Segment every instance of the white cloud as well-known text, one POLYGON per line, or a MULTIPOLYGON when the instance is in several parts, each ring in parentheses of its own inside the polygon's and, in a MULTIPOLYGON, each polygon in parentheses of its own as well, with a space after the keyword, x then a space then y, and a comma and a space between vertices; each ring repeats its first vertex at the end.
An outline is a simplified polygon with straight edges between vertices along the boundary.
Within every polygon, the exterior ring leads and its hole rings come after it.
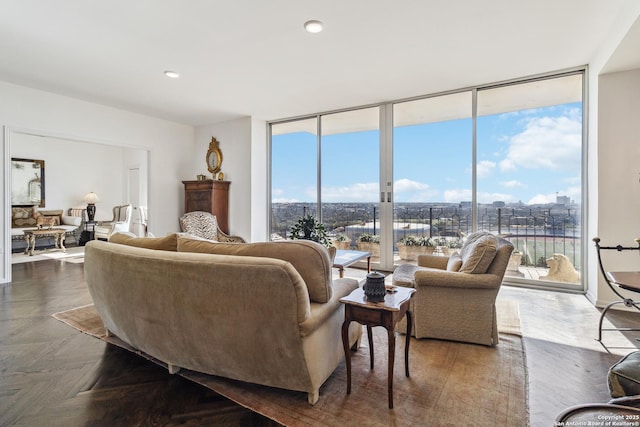
POLYGON ((434 200, 439 193, 438 191, 430 187, 428 184, 415 181, 404 178, 395 181, 394 186, 394 200, 397 202, 425 202, 434 200))
POLYGON ((300 201, 300 200, 293 198, 289 199, 285 198, 272 198, 272 203, 299 203, 300 201))
POLYGON ((476 173, 478 178, 484 178, 490 176, 493 171, 496 167, 496 163, 491 161, 485 160, 481 160, 483 161, 478 162, 476 168, 476 173))
MULTIPOLYGON (((489 192, 478 192, 477 197, 478 203, 488 204, 497 201, 503 201, 508 203, 518 201, 513 195, 505 193, 489 192)), ((471 201, 472 191, 469 189, 449 189, 444 192, 444 201, 450 203, 454 203, 462 201, 471 201)))
POLYGON ((546 117, 534 118, 528 121, 525 130, 519 134, 512 137, 506 158, 499 163, 502 171, 511 171, 519 167, 534 169, 542 168, 555 170, 562 169, 579 170, 581 161, 581 136, 582 128, 580 120, 574 114, 570 114, 571 117, 546 117))
POLYGON ((541 204, 556 203, 557 199, 557 196, 568 196, 572 201, 576 203, 580 203, 581 199, 581 186, 573 186, 569 187, 562 191, 544 194, 538 194, 532 197, 527 203, 530 204, 541 204))
POLYGON ((450 189, 444 191, 444 201, 448 203, 453 203, 463 201, 472 201, 472 191, 469 189, 450 189))
POLYGON ((554 192, 555 193, 543 194, 538 194, 532 197, 527 203, 530 204, 542 204, 555 203, 556 201, 556 193, 554 192))
POLYGON ((478 203, 488 204, 497 201, 502 201, 508 203, 514 202, 518 200, 512 195, 504 193, 500 193, 478 192, 478 203))
POLYGON ((512 180, 508 181, 504 181, 500 182, 500 185, 507 188, 526 188, 527 186, 523 183, 521 181, 515 180, 512 180))
POLYGON ((337 187, 322 187, 322 201, 327 203, 336 202, 373 202, 378 200, 379 184, 377 183, 356 183, 337 187))

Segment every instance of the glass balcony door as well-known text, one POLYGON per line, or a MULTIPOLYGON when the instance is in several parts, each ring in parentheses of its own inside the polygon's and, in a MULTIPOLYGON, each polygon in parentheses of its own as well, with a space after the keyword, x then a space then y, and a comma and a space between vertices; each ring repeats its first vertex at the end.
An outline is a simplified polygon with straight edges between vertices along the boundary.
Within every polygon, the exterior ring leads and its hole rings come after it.
POLYGON ((403 263, 415 263, 418 255, 422 253, 436 253, 445 254, 460 242, 460 238, 472 228, 473 181, 472 176, 472 92, 466 91, 394 104, 393 113, 393 191, 394 195, 393 216, 393 239, 396 264, 403 263))
POLYGON ((374 107, 322 115, 321 120, 321 190, 320 194, 322 222, 329 233, 335 246, 341 249, 363 250, 372 253, 371 264, 377 268, 380 260, 380 238, 381 217, 379 200, 380 178, 380 128, 379 123, 380 107, 374 107))

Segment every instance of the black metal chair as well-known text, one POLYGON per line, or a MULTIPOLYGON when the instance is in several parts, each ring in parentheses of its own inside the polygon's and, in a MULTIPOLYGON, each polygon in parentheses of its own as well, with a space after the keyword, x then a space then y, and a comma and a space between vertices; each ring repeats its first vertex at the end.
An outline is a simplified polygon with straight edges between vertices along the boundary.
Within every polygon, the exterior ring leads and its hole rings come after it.
POLYGON ((621 245, 613 246, 600 246, 600 237, 594 237, 593 240, 595 243, 600 271, 607 284, 612 291, 619 299, 608 304, 603 310, 600 317, 599 324, 598 341, 604 346, 602 342, 602 331, 640 331, 640 328, 603 328, 603 322, 606 314, 610 308, 618 304, 623 304, 627 307, 634 308, 640 312, 640 302, 636 302, 632 298, 628 298, 621 294, 620 289, 624 289, 633 292, 640 293, 640 288, 636 285, 621 283, 614 281, 610 275, 605 271, 602 260, 601 253, 602 250, 614 250, 618 252, 629 250, 635 250, 640 252, 640 238, 636 238, 637 247, 625 247, 621 245))

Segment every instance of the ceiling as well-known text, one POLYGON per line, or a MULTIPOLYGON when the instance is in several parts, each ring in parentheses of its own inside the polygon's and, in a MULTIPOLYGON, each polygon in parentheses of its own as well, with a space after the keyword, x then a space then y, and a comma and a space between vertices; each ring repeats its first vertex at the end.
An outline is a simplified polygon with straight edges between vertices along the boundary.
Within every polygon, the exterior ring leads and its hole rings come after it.
POLYGON ((640 67, 640 11, 635 0, 548 0, 526 1, 500 0, 348 0, 232 0, 199 0, 179 1, 157 0, 56 0, 0 0, 0 80, 195 126, 248 116, 272 120, 417 96, 564 69, 590 63, 625 23, 637 21, 603 70, 609 72, 640 67), (304 32, 303 23, 311 18, 324 22, 325 30, 317 35, 304 32), (180 73, 180 79, 168 79, 162 72, 171 69, 180 73))

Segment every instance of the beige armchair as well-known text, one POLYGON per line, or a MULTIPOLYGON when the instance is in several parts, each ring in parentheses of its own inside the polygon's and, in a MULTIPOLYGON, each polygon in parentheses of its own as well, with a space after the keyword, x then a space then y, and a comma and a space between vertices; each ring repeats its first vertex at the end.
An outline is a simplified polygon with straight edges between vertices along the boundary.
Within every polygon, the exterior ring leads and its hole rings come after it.
MULTIPOLYGON (((414 324, 412 329, 416 338, 433 338, 495 346, 498 341, 495 301, 502 282, 513 247, 509 241, 485 232, 480 232, 469 235, 459 254, 455 253, 449 257, 433 255, 421 255, 418 259, 418 266, 406 264, 398 266, 393 274, 393 285, 415 287, 416 292, 411 302, 414 324)), ((401 331, 406 330, 406 326, 399 324, 396 330, 401 331)))
POLYGON ((236 236, 230 236, 224 233, 218 226, 217 220, 215 216, 208 212, 200 211, 192 211, 184 214, 179 221, 181 230, 194 236, 214 241, 222 242, 245 243, 245 241, 242 237, 236 236))
POLYGON ((113 233, 120 232, 129 232, 130 228, 132 212, 132 206, 128 204, 126 205, 115 206, 113 209, 113 217, 112 221, 98 222, 94 229, 94 239, 103 239, 108 240, 113 233))

